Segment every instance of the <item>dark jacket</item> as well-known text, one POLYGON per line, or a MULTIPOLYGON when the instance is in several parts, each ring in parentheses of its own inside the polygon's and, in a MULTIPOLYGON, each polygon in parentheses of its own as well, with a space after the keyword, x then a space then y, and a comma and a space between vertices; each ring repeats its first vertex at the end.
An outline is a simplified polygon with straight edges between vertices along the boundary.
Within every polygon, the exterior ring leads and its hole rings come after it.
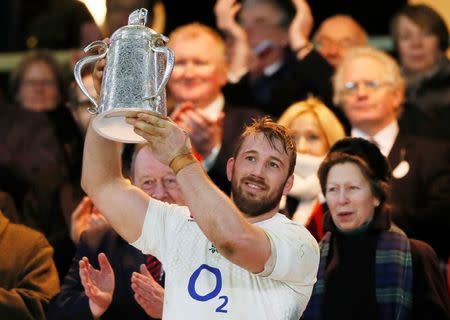
POLYGON ((323 101, 338 117, 342 121, 344 125, 348 127, 348 123, 341 110, 333 106, 332 101, 332 97, 333 91, 331 79, 335 69, 315 50, 313 50, 301 60, 298 60, 294 53, 287 49, 285 55, 282 65, 279 70, 270 76, 262 76, 256 79, 252 79, 247 73, 237 84, 228 84, 224 89, 224 94, 227 101, 234 105, 243 105, 253 107, 258 109, 265 113, 277 118, 292 104, 305 99, 312 95, 317 97, 323 101))
POLYGON ((388 156, 388 161, 394 171, 401 161, 406 161, 409 165, 409 171, 404 177, 392 179, 392 202, 394 206, 392 217, 393 221, 411 238, 422 240, 431 245, 441 259, 446 261, 450 254, 450 148, 449 144, 405 134, 400 131, 388 156))
POLYGON ((79 274, 79 261, 83 256, 87 257, 94 268, 99 269, 98 260, 98 254, 101 252, 105 253, 114 271, 115 279, 115 287, 112 303, 101 319, 151 319, 137 303, 133 297, 134 293, 131 287, 131 276, 133 272, 138 272, 140 264, 145 264, 147 256, 135 248, 130 245, 124 240, 109 226, 103 226, 102 228, 90 229, 82 234, 78 248, 71 267, 62 284, 60 293, 52 299, 49 308, 48 319, 93 319, 89 306, 89 300, 84 291, 79 274))

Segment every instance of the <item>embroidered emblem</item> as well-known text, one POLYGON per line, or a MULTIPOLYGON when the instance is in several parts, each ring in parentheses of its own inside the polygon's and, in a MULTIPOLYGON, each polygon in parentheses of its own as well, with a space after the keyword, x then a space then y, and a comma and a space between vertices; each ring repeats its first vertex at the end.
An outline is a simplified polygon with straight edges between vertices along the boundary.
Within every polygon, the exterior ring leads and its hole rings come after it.
POLYGON ((211 247, 208 249, 212 254, 213 252, 213 254, 218 252, 218 251, 214 244, 211 243, 211 247))

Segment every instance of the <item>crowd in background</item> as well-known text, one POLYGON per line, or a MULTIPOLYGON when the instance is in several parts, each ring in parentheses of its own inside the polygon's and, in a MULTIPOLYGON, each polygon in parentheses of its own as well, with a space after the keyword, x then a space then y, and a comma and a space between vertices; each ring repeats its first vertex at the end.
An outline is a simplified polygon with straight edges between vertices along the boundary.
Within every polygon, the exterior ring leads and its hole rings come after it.
MULTIPOLYGON (((322 246, 318 280, 327 290, 315 289, 304 319, 340 319, 358 301, 352 318, 379 319, 392 316, 389 304, 407 306, 403 301, 384 299, 377 289, 381 281, 378 257, 385 249, 376 240, 391 241, 413 261, 396 263, 394 270, 406 272, 409 282, 395 282, 412 301, 411 318, 449 319, 450 314, 449 296, 450 284, 450 62, 446 54, 449 44, 449 31, 442 17, 427 5, 392 4, 391 16, 383 18, 394 44, 393 53, 370 47, 368 41, 375 29, 369 30, 347 10, 324 17, 317 5, 301 0, 218 0, 209 6, 201 23, 187 18, 188 12, 165 0, 108 0, 105 26, 97 26, 89 12, 79 1, 45 2, 45 9, 11 0, 9 9, 20 17, 8 27, 15 38, 6 40, 14 49, 30 50, 9 75, 0 95, 0 254, 8 258, 0 259, 0 319, 76 319, 98 317, 113 319, 134 315, 132 319, 161 318, 165 270, 156 259, 133 248, 113 230, 80 187, 84 139, 91 115, 87 112, 90 102, 74 83, 71 67, 83 55, 81 48, 93 41, 108 37, 127 22, 129 13, 144 6, 150 10, 149 26, 161 33, 170 32, 168 46, 175 52, 175 66, 166 88, 169 116, 188 133, 197 157, 214 183, 228 195, 231 188, 225 168, 243 128, 254 119, 268 115, 289 129, 296 143, 297 151, 293 189, 280 202, 280 211, 307 228, 322 246), (336 202, 324 187, 335 162, 350 147, 358 150, 349 161, 358 166, 346 168, 345 174, 360 174, 381 190, 382 203, 377 203, 371 226, 359 225, 350 230, 362 239, 359 243, 341 232, 332 207, 336 202), (90 293, 83 279, 83 255, 97 268, 113 269, 112 277, 104 278, 106 297, 90 293), (59 65, 49 49, 74 49, 70 67, 59 65), (371 142, 369 148, 362 142, 354 146, 344 137, 354 137, 371 142), (151 286, 150 290, 131 275, 137 271, 151 286), (371 181, 366 175, 366 165, 377 171, 371 181), (115 278, 113 294, 108 286, 115 278), (410 247, 401 247, 412 238, 410 247), (342 294, 339 288, 348 284, 342 294), (323 169, 323 160, 330 167, 323 169)), ((150 196, 170 203, 185 204, 173 173, 159 162, 142 146, 122 145, 123 174, 150 196)), ((92 95, 96 97, 96 77, 89 69, 82 77, 92 95)))

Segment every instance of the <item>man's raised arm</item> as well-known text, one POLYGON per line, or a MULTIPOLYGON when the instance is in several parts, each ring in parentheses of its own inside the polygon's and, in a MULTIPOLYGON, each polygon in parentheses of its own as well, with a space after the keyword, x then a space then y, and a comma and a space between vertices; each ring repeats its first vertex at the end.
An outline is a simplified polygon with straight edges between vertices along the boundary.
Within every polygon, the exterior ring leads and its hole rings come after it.
POLYGON ((128 180, 123 177, 121 170, 121 161, 119 148, 119 144, 101 137, 90 125, 87 132, 85 142, 83 160, 83 167, 81 184, 86 193, 90 196, 97 208, 105 215, 112 226, 123 238, 130 242, 134 242, 140 235, 146 212, 148 205, 149 196, 139 189, 132 185, 128 180))

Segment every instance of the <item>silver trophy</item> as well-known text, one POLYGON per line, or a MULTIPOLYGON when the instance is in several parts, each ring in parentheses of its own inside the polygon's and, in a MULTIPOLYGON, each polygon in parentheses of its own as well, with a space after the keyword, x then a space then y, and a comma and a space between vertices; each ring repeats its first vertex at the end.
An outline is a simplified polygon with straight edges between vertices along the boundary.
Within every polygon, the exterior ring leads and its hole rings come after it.
POLYGON ((74 70, 75 79, 80 88, 94 105, 87 110, 96 116, 92 122, 93 127, 98 133, 106 138, 117 141, 131 143, 138 143, 146 141, 134 132, 132 126, 126 123, 125 117, 146 110, 163 117, 167 116, 165 88, 171 74, 174 64, 174 54, 166 45, 168 38, 145 26, 148 11, 143 8, 130 13, 128 25, 117 30, 111 37, 111 42, 109 46, 101 41, 95 41, 87 46, 83 51, 87 52, 97 47, 102 53, 85 57, 76 63, 74 70), (98 102, 90 95, 82 81, 81 70, 87 64, 106 57, 106 62, 101 89, 98 102))

